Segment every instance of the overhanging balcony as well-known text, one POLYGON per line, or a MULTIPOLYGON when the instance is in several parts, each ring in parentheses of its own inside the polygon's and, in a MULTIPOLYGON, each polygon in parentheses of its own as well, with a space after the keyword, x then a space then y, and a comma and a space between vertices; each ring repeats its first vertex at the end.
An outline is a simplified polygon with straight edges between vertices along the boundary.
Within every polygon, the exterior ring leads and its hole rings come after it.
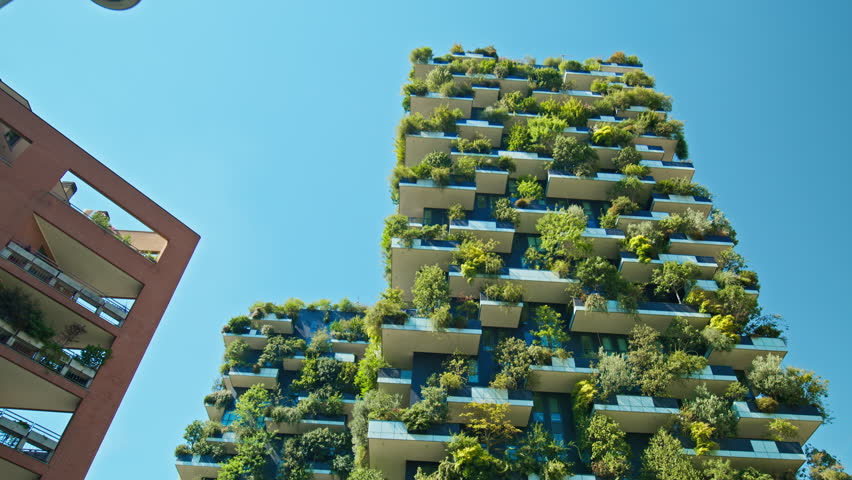
POLYGON ((395 394, 400 396, 402 405, 410 405, 410 395, 412 380, 412 371, 395 368, 383 368, 379 370, 377 382, 378 389, 389 394, 395 394))
POLYGON ((775 475, 788 473, 793 475, 806 460, 801 445, 795 442, 777 442, 769 440, 760 440, 737 438, 726 438, 718 441, 720 449, 711 451, 707 456, 700 457, 695 455, 695 451, 691 448, 685 448, 684 452, 691 457, 696 464, 703 464, 708 456, 724 460, 729 460, 733 468, 742 469, 753 467, 763 472, 775 475))
POLYGON ((451 393, 447 397, 449 412, 449 423, 469 423, 468 419, 462 415, 471 403, 496 404, 503 404, 508 405, 509 409, 506 417, 514 426, 525 427, 528 423, 533 406, 533 393, 525 390, 513 391, 483 387, 467 387, 451 393))
POLYGON ((255 373, 252 367, 232 367, 225 378, 226 385, 231 391, 235 388, 243 388, 247 389, 255 385, 261 385, 267 389, 278 389, 278 368, 261 368, 255 373))
POLYGON ((592 71, 588 72, 584 71, 566 71, 564 74, 564 79, 572 82, 574 89, 590 91, 592 83, 597 80, 612 80, 619 79, 622 75, 621 73, 600 71, 592 71))
POLYGON ((688 181, 692 180, 695 170, 694 165, 690 162, 677 162, 657 160, 642 160, 639 164, 649 168, 651 176, 657 181, 680 179, 684 179, 688 181))
POLYGON ((252 329, 247 333, 243 334, 227 333, 223 333, 223 339, 226 346, 229 345, 235 341, 240 340, 247 344, 250 349, 255 350, 263 350, 268 342, 268 336, 261 334, 259 330, 252 329))
POLYGON ((292 319, 286 318, 279 318, 274 314, 266 314, 259 318, 251 318, 251 324, 253 328, 259 331, 265 326, 268 326, 276 333, 288 335, 293 333, 293 326, 292 319))
POLYGON ((61 436, 51 430, 41 426, 30 420, 6 409, 0 409, 0 442, 1 448, 10 448, 32 457, 44 463, 48 463, 59 443, 61 436))
POLYGON ((586 228, 582 235, 583 238, 590 241, 594 254, 608 258, 617 258, 621 247, 621 243, 626 237, 623 231, 618 229, 590 228, 586 228))
POLYGON ((488 121, 480 120, 465 119, 456 122, 459 134, 462 138, 473 139, 480 135, 489 140, 493 148, 499 147, 502 141, 503 129, 503 125, 491 125, 488 121))
POLYGON ((630 225, 648 222, 656 222, 669 216, 670 214, 662 212, 640 211, 636 211, 626 215, 619 215, 617 222, 617 226, 618 228, 626 231, 630 225))
POLYGON ((515 230, 514 225, 507 222, 503 222, 483 220, 450 220, 449 232, 464 232, 469 233, 485 241, 494 240, 498 243, 494 251, 500 253, 511 253, 515 230))
POLYGON ((618 423, 625 432, 632 433, 655 433, 661 428, 669 423, 680 413, 678 400, 671 398, 651 397, 635 395, 616 395, 606 400, 595 400, 593 407, 593 412, 608 416, 618 423))
POLYGON ((699 211, 706 216, 710 214, 713 207, 711 199, 706 197, 685 195, 674 195, 657 193, 653 193, 652 196, 651 210, 657 212, 662 212, 682 214, 688 209, 699 211))
MULTIPOLYGON (((181 480, 200 480, 217 478, 221 467, 221 463, 211 456, 189 455, 177 455, 175 465, 181 480)), ((223 463, 228 460, 227 457, 222 459, 223 463)))
MULTIPOLYGON (((548 171, 548 180, 546 192, 546 197, 591 200, 607 200, 609 192, 616 183, 625 178, 623 174, 598 172, 594 177, 580 177, 565 171, 552 170, 548 171)), ((640 201, 645 202, 655 182, 653 177, 642 177, 641 182, 642 188, 640 201)))
POLYGON ((691 255, 711 257, 715 257, 723 251, 734 247, 734 241, 729 237, 725 236, 707 235, 700 239, 690 237, 684 234, 678 233, 669 235, 669 251, 671 254, 684 255, 691 255))
POLYGON ((332 344, 332 349, 335 353, 352 354, 359 358, 363 358, 364 355, 369 344, 369 342, 365 340, 347 340, 332 338, 331 342, 332 344))
POLYGON ((440 106, 445 106, 451 109, 458 109, 462 111, 464 118, 470 118, 473 104, 473 97, 446 97, 438 93, 430 92, 423 96, 415 95, 410 95, 410 110, 412 114, 419 113, 428 119, 431 118, 433 111, 440 106))
POLYGON ((660 120, 665 120, 668 114, 666 111, 658 110, 654 111, 649 109, 648 107, 640 106, 631 106, 625 109, 618 109, 616 114, 622 117, 629 118, 634 118, 644 112, 653 111, 660 120))
POLYGON ((305 415, 302 419, 297 422, 290 423, 286 422, 277 422, 269 417, 265 417, 265 424, 268 431, 280 434, 294 435, 303 434, 321 428, 326 428, 335 432, 341 432, 345 430, 346 419, 346 415, 325 416, 327 415, 305 415))
POLYGON ((708 361, 714 364, 724 365, 728 365, 737 370, 749 370, 755 358, 771 354, 784 358, 787 352, 787 346, 784 340, 780 338, 757 337, 741 336, 739 343, 734 346, 730 351, 712 351, 707 355, 708 361))
POLYGON ((801 444, 806 443, 819 426, 824 422, 818 408, 811 406, 790 407, 781 405, 774 413, 765 413, 760 411, 755 403, 751 401, 739 401, 733 403, 733 408, 738 417, 737 430, 737 436, 749 438, 764 438, 770 434, 769 423, 777 419, 788 421, 798 428, 796 441, 801 444))
POLYGON ((391 259, 392 266, 391 273, 391 284, 393 288, 399 288, 403 290, 407 299, 410 299, 416 273, 423 265, 438 265, 443 269, 447 269, 454 253, 458 248, 458 242, 414 239, 410 247, 406 247, 401 239, 392 238, 391 259))
POLYGON ((480 294, 480 305, 479 318, 483 327, 517 328, 520 320, 523 307, 523 302, 514 303, 492 300, 488 299, 484 294, 480 294))
POLYGON ((494 194, 501 195, 505 194, 509 176, 509 172, 495 167, 480 166, 475 169, 475 181, 477 193, 484 194, 494 194))
POLYGON ((600 71, 604 72, 625 73, 638 70, 643 68, 643 65, 633 65, 621 64, 614 62, 601 62, 600 67, 600 71))
POLYGON ((474 94, 473 108, 485 108, 492 105, 498 101, 500 91, 500 87, 473 86, 474 94))
MULTIPOLYGON (((607 147, 609 146, 591 145, 592 148, 598 156, 598 164, 600 168, 606 168, 610 169, 614 168, 613 158, 621 152, 622 147, 617 146, 607 147)), ((642 145, 634 145, 634 147, 640 155, 642 160, 647 161, 662 161, 665 155, 665 153, 662 147, 642 145)))
MULTIPOLYGON (((711 293, 715 293, 720 288, 718 284, 713 280, 696 280, 696 281, 692 288, 699 288, 707 292, 711 293)), ((759 290, 752 288, 744 288, 745 293, 752 296, 757 297, 759 294, 759 290)))
MULTIPOLYGON (((302 369, 307 358, 304 354, 296 354, 291 357, 284 358, 282 362, 284 370, 289 371, 298 371, 302 369)), ((343 353, 327 352, 320 356, 333 358, 340 362, 355 363, 355 355, 350 353, 343 353)))
POLYGON ((550 365, 535 365, 531 366, 530 383, 530 390, 540 392, 567 393, 572 393, 577 382, 588 378, 593 372, 588 360, 572 358, 561 359, 556 356, 552 357, 550 365))
POLYGON ((670 138, 653 135, 646 135, 648 134, 636 136, 633 140, 633 145, 642 145, 662 148, 664 153, 662 158, 660 160, 666 162, 670 162, 674 159, 674 154, 678 141, 670 138))
POLYGON ((460 429, 458 424, 447 424, 437 426, 423 433, 409 433, 402 422, 370 420, 368 430, 369 463, 371 467, 381 470, 386 478, 395 479, 405 478, 405 461, 440 462, 446 455, 446 445, 451 439, 453 435, 459 433, 460 429))
POLYGON ((527 269, 509 268, 504 267, 496 274, 478 274, 469 283, 462 275, 458 265, 449 265, 449 278, 451 294, 456 297, 469 296, 478 297, 486 283, 507 281, 521 285, 525 292, 524 297, 525 301, 543 303, 560 303, 564 304, 570 301, 565 291, 570 284, 577 282, 573 279, 561 278, 552 271, 527 269))
POLYGON ((473 210, 476 188, 475 182, 457 181, 445 186, 440 186, 430 179, 401 179, 399 186, 399 214, 411 217, 422 217, 424 208, 448 209, 455 204, 460 204, 464 210, 473 210))
POLYGON ((658 258, 652 259, 646 263, 641 262, 636 254, 631 252, 621 251, 620 257, 619 271, 626 280, 634 282, 649 282, 653 271, 662 268, 663 264, 667 262, 675 262, 679 264, 690 262, 698 266, 700 279, 711 279, 717 270, 718 266, 714 257, 686 255, 664 254, 659 254, 658 258))
POLYGON ((580 101, 583 105, 591 106, 597 101, 603 99, 603 94, 593 92, 588 90, 563 90, 558 92, 554 92, 541 90, 534 90, 531 95, 539 102, 543 102, 548 100, 552 100, 561 103, 563 103, 573 99, 580 101))
POLYGON ((668 396, 678 398, 687 398, 693 396, 696 388, 700 385, 704 385, 711 393, 722 396, 730 385, 738 380, 734 371, 731 367, 722 365, 708 365, 700 372, 679 378, 669 387, 666 393, 668 396))
POLYGON ((531 175, 540 180, 545 180, 547 177, 546 165, 554 160, 549 157, 539 156, 537 153, 516 151, 499 150, 497 153, 498 156, 505 156, 513 159, 516 166, 516 170, 512 175, 513 178, 527 175, 531 175))
POLYGON ((443 132, 436 132, 422 131, 415 134, 407 134, 405 137, 406 148, 405 153, 405 166, 412 167, 419 164, 428 153, 437 152, 450 153, 452 148, 452 142, 460 137, 456 135, 443 132))
POLYGON ((469 320, 460 326, 439 331, 434 328, 429 318, 409 317, 402 324, 386 323, 382 324, 382 335, 383 355, 392 366, 403 368, 410 368, 414 352, 450 354, 457 353, 465 355, 477 355, 479 351, 479 342, 482 332, 481 325, 478 320, 469 320))
POLYGON ((692 326, 701 329, 709 323, 711 315, 699 313, 692 308, 686 305, 657 302, 640 303, 637 313, 629 313, 620 308, 617 301, 611 300, 607 301, 606 311, 591 311, 587 309, 582 299, 574 298, 574 308, 569 326, 569 331, 619 334, 628 335, 638 321, 647 324, 659 331, 664 331, 676 317, 685 318, 692 326))

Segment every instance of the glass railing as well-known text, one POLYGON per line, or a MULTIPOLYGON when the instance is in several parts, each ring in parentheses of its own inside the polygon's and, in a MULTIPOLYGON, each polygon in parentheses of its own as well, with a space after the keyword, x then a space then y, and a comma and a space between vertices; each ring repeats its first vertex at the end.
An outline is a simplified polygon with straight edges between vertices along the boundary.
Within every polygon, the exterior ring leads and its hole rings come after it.
POLYGON ((7 409, 0 409, 0 444, 15 449, 40 461, 47 463, 56 445, 61 440, 61 435, 57 433, 7 409))
POLYGON ((61 356, 46 356, 42 351, 42 345, 34 345, 2 327, 0 331, 0 342, 6 345, 18 353, 61 375, 67 379, 87 389, 93 378, 82 369, 87 368, 97 371, 97 368, 87 365, 75 351, 63 348, 61 356))

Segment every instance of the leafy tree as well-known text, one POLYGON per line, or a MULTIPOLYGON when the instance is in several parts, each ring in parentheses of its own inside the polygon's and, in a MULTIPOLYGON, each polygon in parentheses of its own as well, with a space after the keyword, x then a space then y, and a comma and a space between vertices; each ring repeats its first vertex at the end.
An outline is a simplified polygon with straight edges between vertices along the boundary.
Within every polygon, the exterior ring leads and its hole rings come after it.
POLYGON ((544 197, 544 190, 540 183, 533 176, 520 177, 516 187, 518 196, 524 199, 533 200, 539 199, 544 197))
POLYGON ((613 395, 632 388, 635 384, 635 377, 626 356, 622 354, 607 354, 601 347, 598 353, 597 371, 594 374, 595 383, 599 386, 599 391, 602 398, 607 398, 613 395))
POLYGON ((556 441, 550 433, 539 423, 533 423, 521 440, 516 452, 516 460, 514 468, 517 472, 525 475, 534 474, 539 475, 544 480, 561 480, 566 477, 570 477, 572 464, 568 460, 568 449, 562 442, 556 441))
POLYGON ((400 410, 400 395, 394 395, 378 390, 371 390, 359 397, 354 406, 350 418, 349 426, 351 433, 356 466, 367 467, 367 453, 369 420, 389 420, 396 419, 400 410))
POLYGON ((485 273, 496 274, 503 265, 502 259, 498 254, 494 253, 497 243, 494 239, 490 239, 486 242, 476 237, 465 238, 453 256, 453 261, 460 265, 462 275, 470 282, 474 278, 477 273, 485 273))
POLYGON ((500 370, 490 384, 491 388, 503 388, 511 390, 522 388, 526 385, 530 372, 530 366, 542 364, 550 358, 547 350, 535 345, 529 347, 521 338, 507 337, 499 342, 495 349, 495 359, 500 366, 500 370))
POLYGON ((422 314, 428 315, 432 313, 438 308, 449 303, 449 285, 446 277, 446 273, 437 265, 427 265, 422 267, 415 275, 414 286, 412 291, 413 295, 413 302, 418 311, 422 314))
POLYGON ((659 340, 660 334, 651 327, 645 324, 637 324, 631 331, 629 344, 628 361, 634 377, 643 394, 649 396, 655 396, 662 395, 668 388, 674 380, 674 375, 667 367, 666 360, 659 340))
POLYGON ((541 235, 541 250, 549 257, 551 269, 554 261, 561 260, 569 262, 583 258, 591 254, 591 244, 581 236, 586 228, 588 220, 581 207, 573 205, 566 209, 561 209, 547 213, 538 220, 535 227, 541 235))
POLYGON ((699 266, 692 262, 679 263, 674 261, 665 261, 661 269, 657 269, 652 272, 652 283, 656 285, 655 290, 656 294, 672 293, 676 296, 678 303, 682 303, 680 293, 681 291, 686 289, 693 284, 700 274, 699 266))
POLYGON ((732 408, 731 400, 713 394, 703 384, 696 387, 694 399, 686 400, 681 410, 681 423, 687 425, 694 422, 702 422, 711 426, 714 430, 717 437, 729 437, 735 435, 738 418, 732 408))
POLYGON ((593 414, 585 434, 585 440, 591 453, 590 458, 591 468, 595 475, 606 478, 619 478, 629 470, 628 458, 630 458, 631 451, 625 439, 625 433, 614 420, 607 416, 600 414, 593 414))
POLYGON ((559 136, 555 139, 553 149, 553 160, 551 168, 557 170, 563 170, 579 176, 590 177, 594 177, 598 169, 598 155, 591 146, 572 137, 559 136))
POLYGON ((805 447, 805 453, 807 456, 806 468, 799 472, 799 478, 803 479, 818 480, 848 480, 852 479, 852 475, 845 472, 845 468, 840 464, 839 460, 829 454, 826 450, 817 449, 809 445, 805 447))
POLYGON ((701 476, 689 459, 683 452, 683 448, 679 441, 662 428, 654 434, 642 455, 642 464, 641 471, 643 480, 700 480, 701 476))
POLYGON ((447 422, 448 408, 446 400, 446 391, 439 387, 421 387, 421 399, 412 405, 402 413, 402 420, 405 424, 409 432, 423 432, 435 425, 447 422))
POLYGON ((521 431, 508 420, 509 405, 502 403, 486 403, 472 402, 466 406, 461 416, 468 420, 467 429, 486 446, 486 450, 490 451, 496 445, 508 441, 521 431))
POLYGON ((550 348, 555 349, 558 355, 566 359, 568 354, 564 349, 564 347, 570 339, 566 326, 561 314, 548 305, 543 305, 536 308, 535 315, 535 321, 538 328, 531 333, 536 337, 536 342, 550 348))
POLYGON ((616 267, 605 258, 597 256, 593 256, 582 260, 578 263, 574 275, 583 288, 595 292, 601 292, 610 297, 614 297, 621 289, 624 282, 616 267))
POLYGON ((811 371, 807 371, 793 367, 781 368, 781 357, 771 354, 761 357, 757 357, 752 363, 752 367, 747 376, 749 382, 755 392, 770 397, 783 404, 792 405, 813 405, 819 409, 820 413, 824 418, 828 416, 823 400, 828 396, 828 381, 816 375, 811 371))

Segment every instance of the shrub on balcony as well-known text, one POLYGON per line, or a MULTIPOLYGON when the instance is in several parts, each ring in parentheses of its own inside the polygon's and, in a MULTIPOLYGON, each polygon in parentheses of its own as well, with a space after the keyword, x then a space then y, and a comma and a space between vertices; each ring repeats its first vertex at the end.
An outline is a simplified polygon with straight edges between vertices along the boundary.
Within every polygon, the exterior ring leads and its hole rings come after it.
POLYGON ((593 116, 594 112, 576 98, 570 98, 568 101, 561 102, 551 99, 545 100, 538 105, 539 112, 543 115, 549 116, 563 120, 570 126, 577 127, 585 127, 589 117, 593 116))
POLYGON ((651 281, 655 287, 654 294, 673 294, 677 299, 678 303, 682 303, 681 298, 681 292, 687 290, 693 285, 700 274, 700 269, 694 262, 686 262, 680 263, 673 261, 667 261, 663 263, 662 268, 652 271, 651 281))
POLYGON ((20 288, 11 288, 0 285, 0 317, 9 323, 18 331, 23 331, 41 341, 48 341, 55 335, 54 331, 44 323, 42 310, 34 300, 20 288))
POLYGON ((825 419, 828 415, 824 402, 828 394, 828 382, 812 372, 793 367, 781 368, 781 358, 775 355, 770 354, 753 359, 751 370, 746 374, 753 391, 757 394, 772 398, 781 404, 797 406, 804 405, 814 405, 825 419))
POLYGON ((529 83, 531 88, 535 90, 542 90, 554 92, 559 92, 563 85, 563 78, 559 71, 556 68, 549 67, 545 68, 539 68, 531 70, 529 77, 529 83))
POLYGON ((423 64, 428 63, 432 59, 433 55, 432 49, 429 47, 420 47, 412 50, 410 54, 410 62, 413 64, 423 64))
POLYGON ((473 139, 468 139, 460 137, 452 141, 452 147, 463 153, 470 153, 487 154, 491 153, 492 148, 490 140, 478 133, 473 139))
POLYGON ((627 250, 636 254, 641 263, 649 263, 652 257, 654 250, 653 244, 645 237, 641 235, 631 237, 627 244, 627 250))
POLYGON ((661 429, 653 435, 642 455, 641 464, 641 470, 643 478, 663 480, 701 480, 702 476, 685 453, 680 442, 664 429, 661 429))
POLYGON ((537 221, 536 229, 540 234, 540 250, 545 255, 547 267, 553 269, 556 262, 561 261, 567 265, 577 260, 584 258, 590 254, 592 249, 590 242, 583 237, 588 220, 581 207, 572 205, 567 208, 548 212, 537 221))
POLYGON ((495 202, 492 214, 495 219, 500 222, 508 222, 515 226, 519 221, 519 212, 512 206, 511 201, 507 198, 500 198, 495 202))
POLYGON ((79 357, 80 361, 84 366, 97 370, 111 357, 112 350, 108 348, 104 348, 96 345, 87 345, 80 353, 79 357))
POLYGON ((228 390, 218 390, 205 396, 204 401, 205 405, 213 406, 219 408, 224 408, 230 405, 233 399, 233 398, 228 390))
POLYGON ((628 56, 622 51, 616 51, 611 55, 607 61, 610 63, 615 63, 620 65, 637 66, 641 66, 641 62, 639 60, 637 56, 633 55, 628 56))
POLYGON ((520 177, 515 187, 518 197, 531 201, 539 199, 544 197, 544 189, 534 176, 529 175, 527 176, 520 177))
POLYGON ((242 339, 238 339, 227 345, 224 356, 225 360, 225 367, 229 369, 233 367, 249 366, 251 363, 249 359, 251 351, 249 347, 242 339))
POLYGON ((608 198, 613 199, 620 197, 626 197, 635 202, 638 202, 643 191, 641 182, 639 178, 632 176, 626 176, 615 183, 610 189, 608 193, 608 198))
POLYGON ((385 322, 389 322, 395 324, 402 324, 408 317, 407 313, 404 311, 405 303, 402 298, 402 289, 388 288, 381 293, 379 299, 367 312, 365 316, 365 328, 372 343, 381 343, 381 325, 385 322))
POLYGON ((667 194, 708 197, 706 198, 712 198, 712 195, 708 189, 702 185, 692 182, 679 176, 678 178, 672 179, 661 180, 656 183, 653 190, 658 193, 667 194))
POLYGON ((362 394, 357 400, 353 408, 349 424, 352 435, 356 464, 363 467, 367 465, 366 451, 368 444, 369 419, 382 420, 397 420, 400 413, 400 395, 394 395, 378 390, 370 390, 362 394))
POLYGON ((459 265, 464 278, 471 282, 476 275, 481 273, 494 274, 498 273, 503 264, 502 258, 497 254, 493 252, 498 243, 493 239, 485 241, 476 237, 471 237, 463 240, 458 249, 453 254, 453 262, 459 265))
POLYGON ((450 206, 448 210, 447 215, 449 220, 464 220, 466 217, 466 213, 461 204, 456 203, 450 206))
POLYGON ((333 473, 338 477, 347 478, 353 467, 351 453, 342 453, 350 450, 351 438, 348 432, 334 432, 324 427, 291 438, 286 441, 282 455, 282 460, 279 470, 281 477, 291 480, 309 480, 314 477, 310 470, 311 465, 318 463, 331 463, 333 473))
POLYGON ((439 387, 423 387, 421 390, 421 399, 412 405, 403 412, 401 418, 405 424, 408 432, 413 433, 423 432, 436 425, 445 423, 447 421, 448 409, 446 398, 447 395, 445 390, 439 387))
POLYGON ((655 86, 655 80, 653 76, 647 75, 644 71, 640 70, 636 70, 625 73, 622 77, 622 80, 629 86, 636 86, 652 88, 655 86))
POLYGON ((239 316, 231 318, 227 324, 222 328, 222 333, 243 334, 249 333, 251 325, 251 319, 246 316, 239 316))
POLYGON ((562 73, 569 71, 572 72, 583 72, 586 70, 581 63, 575 60, 564 60, 559 63, 559 68, 562 73))
POLYGON ((503 109, 511 113, 515 113, 534 114, 539 113, 539 104, 535 98, 518 91, 514 92, 506 93, 497 103, 498 107, 503 109))
POLYGON ((414 480, 502 480, 507 479, 510 467, 507 461, 496 457, 481 446, 477 438, 461 433, 454 436, 447 446, 448 457, 441 461, 436 471, 430 474, 426 474, 419 467, 414 480))
POLYGON ((621 174, 628 176, 632 176, 642 178, 646 176, 650 173, 650 169, 646 166, 642 165, 627 165, 621 169, 621 174))
POLYGON ((529 119, 526 126, 531 144, 540 146, 537 151, 548 151, 551 149, 555 139, 562 135, 563 132, 568 125, 566 121, 556 117, 546 116, 539 116, 529 119))
POLYGON ((329 327, 330 332, 333 338, 350 342, 366 340, 366 333, 363 318, 359 316, 347 320, 343 319, 337 320, 331 323, 329 327))
POLYGON ((631 451, 625 439, 626 434, 614 420, 607 416, 599 414, 593 414, 581 442, 585 450, 590 451, 590 466, 595 475, 606 478, 618 478, 628 472, 630 466, 627 459, 631 456, 631 451))
POLYGON ((610 125, 599 125, 592 131, 592 140, 594 144, 611 147, 612 146, 620 146, 625 147, 630 144, 634 136, 628 131, 619 127, 615 127, 610 125))
POLYGON ((551 349, 554 355, 562 359, 568 358, 570 353, 564 349, 570 339, 564 320, 561 314, 548 305, 537 306, 535 313, 535 322, 537 329, 530 332, 535 337, 534 343, 545 347, 551 349))
POLYGON ((630 390, 634 386, 636 382, 625 354, 607 354, 601 347, 598 353, 596 366, 597 370, 593 375, 593 379, 596 386, 596 390, 600 393, 601 398, 607 398, 615 394, 630 390))
POLYGON ((522 301, 524 290, 521 285, 511 282, 503 282, 484 285, 482 291, 488 299, 501 302, 512 303, 518 303, 522 301))
POLYGON ((461 417, 467 420, 467 430, 471 433, 490 451, 494 446, 507 442, 521 431, 508 420, 509 405, 504 403, 486 403, 472 402, 466 405, 461 417))
POLYGON ((224 449, 222 445, 218 443, 208 441, 208 438, 218 436, 222 434, 222 425, 216 422, 209 421, 203 422, 195 420, 185 428, 184 439, 188 443, 176 446, 175 455, 194 455, 211 456, 218 460, 224 455, 224 449))
POLYGON ((594 177, 598 169, 598 157, 596 152, 587 143, 581 142, 572 137, 559 136, 554 142, 553 151, 553 161, 550 166, 551 169, 566 171, 578 176, 587 177, 594 177))
POLYGON ((685 401, 681 408, 679 421, 685 430, 690 430, 690 425, 697 422, 706 424, 712 428, 714 433, 713 438, 731 437, 736 435, 738 418, 732 407, 732 402, 730 398, 721 397, 712 393, 704 385, 700 385, 696 388, 694 398, 685 401))
POLYGON ((572 464, 568 458, 568 448, 560 441, 555 440, 549 431, 544 428, 541 423, 534 423, 526 431, 515 451, 516 458, 513 466, 513 470, 523 475, 535 474, 546 480, 567 478, 572 476, 571 468, 572 464))
POLYGON ((670 111, 672 107, 672 102, 671 97, 655 91, 641 87, 634 88, 615 91, 611 93, 595 103, 594 107, 599 115, 613 115, 618 110, 626 109, 632 106, 642 106, 654 111, 664 110, 665 111, 670 111))
POLYGON ((768 427, 768 438, 775 441, 793 441, 798 437, 799 428, 789 421, 781 418, 776 418, 771 420, 768 427))
POLYGON ((525 388, 530 374, 531 365, 542 365, 550 361, 550 351, 534 344, 529 346, 522 339, 510 337, 500 341, 495 348, 495 357, 501 368, 490 383, 490 388, 502 388, 510 390, 525 388))
POLYGON ((427 265, 422 267, 415 275, 414 285, 412 291, 414 305, 421 314, 429 315, 442 306, 449 304, 449 285, 446 277, 446 273, 437 265, 427 265))

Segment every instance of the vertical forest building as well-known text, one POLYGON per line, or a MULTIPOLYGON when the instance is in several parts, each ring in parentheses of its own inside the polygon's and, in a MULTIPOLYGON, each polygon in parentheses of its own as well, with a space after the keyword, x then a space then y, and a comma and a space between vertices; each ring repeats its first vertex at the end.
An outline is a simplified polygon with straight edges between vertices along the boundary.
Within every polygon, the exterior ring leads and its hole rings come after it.
POLYGON ((811 372, 781 365, 787 350, 779 317, 760 311, 758 275, 736 251, 736 233, 707 188, 696 183, 682 123, 670 116, 672 98, 654 89, 656 83, 636 57, 617 52, 608 59, 515 61, 499 57, 493 47, 466 51, 456 45, 449 54, 436 58, 428 47, 411 52, 412 72, 403 88, 405 113, 398 128, 391 191, 398 212, 387 218, 381 242, 389 287, 371 308, 342 301, 258 303, 223 327, 226 350, 221 386, 204 400, 210 420, 191 424, 176 457, 181 480, 256 478, 388 480, 519 479, 614 479, 791 478, 807 459, 805 444, 826 417, 826 382, 811 372))

